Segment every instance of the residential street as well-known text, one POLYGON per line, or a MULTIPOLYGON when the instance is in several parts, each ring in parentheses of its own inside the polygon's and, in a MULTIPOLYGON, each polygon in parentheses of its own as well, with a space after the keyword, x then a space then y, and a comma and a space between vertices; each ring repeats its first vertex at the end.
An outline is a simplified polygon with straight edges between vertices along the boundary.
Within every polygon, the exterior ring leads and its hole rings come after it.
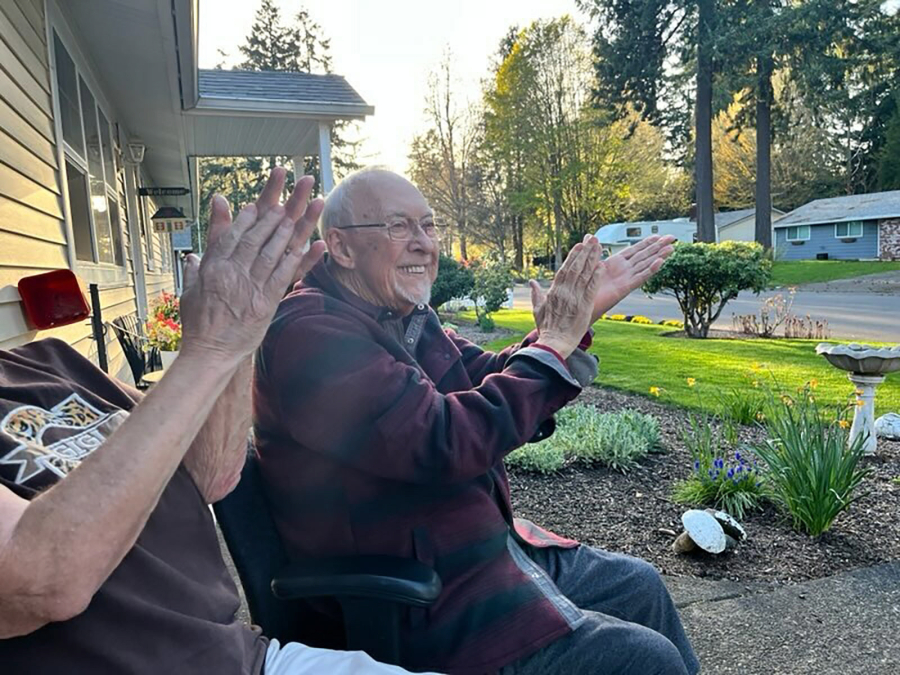
MULTIPOLYGON (((900 342, 900 294, 878 294, 870 292, 797 291, 792 311, 795 315, 804 317, 808 314, 814 320, 828 320, 832 338, 893 342, 900 342)), ((682 319, 678 305, 674 298, 660 295, 650 298, 640 291, 635 291, 618 305, 614 312, 619 313, 644 315, 656 321, 672 318, 682 319)), ((758 296, 744 292, 735 300, 728 303, 715 327, 730 330, 732 326, 732 315, 757 313, 764 298, 773 295, 779 291, 769 291, 758 296)), ((522 309, 530 308, 530 293, 527 286, 516 286, 514 298, 514 307, 522 309)))

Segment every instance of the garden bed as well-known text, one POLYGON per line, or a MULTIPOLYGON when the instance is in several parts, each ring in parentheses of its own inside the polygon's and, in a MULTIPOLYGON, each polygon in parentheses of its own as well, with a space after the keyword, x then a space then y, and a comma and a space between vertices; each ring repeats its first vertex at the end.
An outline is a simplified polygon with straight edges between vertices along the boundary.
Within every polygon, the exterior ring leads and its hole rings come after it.
MULTIPOLYGON (((799 581, 828 576, 845 570, 900 559, 900 485, 892 481, 900 474, 900 442, 879 441, 879 456, 862 460, 874 472, 863 482, 862 491, 869 493, 836 518, 831 530, 815 540, 794 530, 788 520, 769 506, 744 518, 749 539, 732 552, 719 556, 674 554, 671 549, 672 535, 659 530, 681 531, 680 516, 687 507, 670 502, 673 483, 690 475, 692 457, 679 441, 677 430, 687 425, 687 411, 643 397, 591 386, 580 395, 579 402, 595 405, 602 411, 635 410, 655 416, 660 421, 666 453, 648 455, 637 469, 624 475, 604 468, 569 467, 552 476, 540 476, 511 469, 510 474, 514 512, 558 533, 607 550, 630 554, 652 562, 665 574, 749 581, 799 581)), ((744 442, 762 439, 762 433, 748 426, 740 431, 744 442)))

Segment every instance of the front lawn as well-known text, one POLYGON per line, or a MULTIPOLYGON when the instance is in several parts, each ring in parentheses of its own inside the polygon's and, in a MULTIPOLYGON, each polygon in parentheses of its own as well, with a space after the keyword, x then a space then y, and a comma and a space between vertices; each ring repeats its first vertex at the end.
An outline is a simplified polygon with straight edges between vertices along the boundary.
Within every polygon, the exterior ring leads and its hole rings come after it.
MULTIPOLYGON (((659 400, 684 406, 714 408, 716 396, 731 390, 751 387, 754 379, 771 381, 770 370, 786 390, 793 391, 813 379, 817 380, 816 394, 821 402, 844 402, 854 389, 845 374, 829 365, 824 358, 815 354, 816 340, 709 339, 697 340, 662 336, 673 329, 660 326, 600 321, 595 324, 594 346, 590 350, 602 359, 596 384, 649 396, 651 386, 660 388, 659 400), (697 385, 693 390, 688 386, 686 378, 695 378, 697 385)), ((517 334, 489 343, 487 349, 497 350, 517 341, 534 327, 531 312, 523 310, 503 310, 493 315, 498 326, 514 330, 517 334)), ((900 373, 893 373, 877 390, 876 415, 900 410, 900 373)), ((470 312, 462 317, 474 321, 474 314, 470 312)))
POLYGON ((774 261, 771 282, 773 286, 794 286, 818 282, 824 282, 873 274, 900 270, 900 262, 822 261, 809 260, 805 261, 774 261))

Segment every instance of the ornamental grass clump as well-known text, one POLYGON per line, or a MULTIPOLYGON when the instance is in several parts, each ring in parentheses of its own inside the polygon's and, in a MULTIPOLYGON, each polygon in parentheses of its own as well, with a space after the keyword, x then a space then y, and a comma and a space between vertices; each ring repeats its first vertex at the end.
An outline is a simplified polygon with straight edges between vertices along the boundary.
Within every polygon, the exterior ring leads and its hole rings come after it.
POLYGON ((769 467, 768 475, 774 499, 792 517, 794 528, 816 537, 828 530, 837 516, 865 494, 859 492, 860 485, 871 470, 858 468, 864 452, 865 434, 848 443, 847 418, 852 406, 842 406, 830 415, 819 408, 810 382, 795 395, 772 392, 763 422, 769 437, 754 450, 769 467))
POLYGON ((661 437, 658 422, 650 416, 631 411, 616 413, 602 413, 593 406, 576 404, 562 409, 556 416, 557 426, 552 436, 546 440, 519 448, 506 457, 506 461, 509 466, 540 473, 552 473, 568 463, 576 463, 589 466, 598 464, 623 472, 635 467, 641 458, 645 457, 649 452, 662 450, 661 437))

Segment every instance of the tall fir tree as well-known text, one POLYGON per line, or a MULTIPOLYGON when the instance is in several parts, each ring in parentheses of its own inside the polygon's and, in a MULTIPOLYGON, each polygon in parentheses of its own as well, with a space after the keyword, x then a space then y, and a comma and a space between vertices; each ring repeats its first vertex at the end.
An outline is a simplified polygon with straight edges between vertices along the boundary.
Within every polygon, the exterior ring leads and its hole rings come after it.
POLYGON ((899 102, 887 127, 885 135, 885 142, 879 158, 879 189, 884 190, 900 190, 900 104, 899 102))

